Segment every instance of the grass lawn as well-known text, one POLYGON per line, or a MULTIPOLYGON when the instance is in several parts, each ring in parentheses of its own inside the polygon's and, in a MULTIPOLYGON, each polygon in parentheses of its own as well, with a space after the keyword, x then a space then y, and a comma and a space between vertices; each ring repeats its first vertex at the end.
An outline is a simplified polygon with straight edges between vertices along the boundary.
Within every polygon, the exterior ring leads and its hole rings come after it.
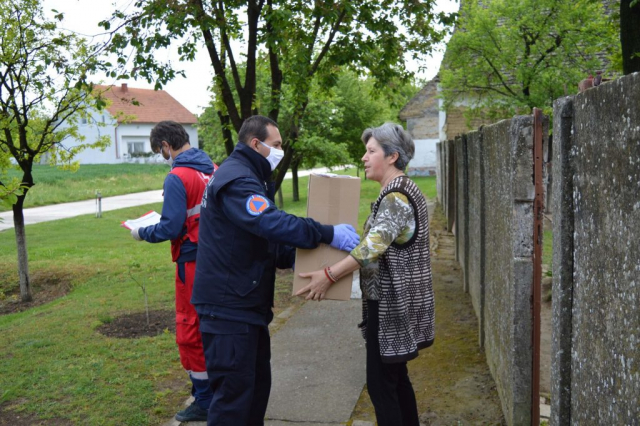
MULTIPOLYGON (((18 313, 0 316, 0 411, 19 410, 25 415, 50 420, 51 424, 101 425, 158 425, 173 416, 189 393, 190 385, 180 364, 174 334, 167 332, 155 337, 132 339, 107 338, 95 329, 120 314, 145 311, 142 291, 128 276, 128 264, 136 261, 142 266, 134 272, 138 280, 146 281, 151 309, 174 310, 173 270, 168 243, 152 244, 135 242, 120 224, 121 220, 138 216, 151 209, 161 210, 160 203, 103 213, 103 219, 97 219, 92 215, 26 226, 31 275, 35 286, 67 280, 73 288, 69 294, 53 302, 18 313)), ((0 303, 17 288, 15 240, 13 230, 0 232, 0 303)), ((291 181, 284 181, 285 210, 298 215, 305 215, 307 178, 300 178, 301 201, 291 202, 291 181)), ((361 227, 368 213, 370 203, 376 199, 380 188, 376 182, 363 181, 359 222, 361 227)), ((276 307, 280 311, 290 302, 291 279, 278 279, 276 307)), ((422 190, 430 197, 435 197, 435 178, 415 178, 422 190)), ((160 168, 159 179, 160 185, 167 168, 160 168)))
MULTIPOLYGON (((66 171, 46 165, 35 165, 33 172, 35 185, 29 191, 25 200, 25 208, 75 201, 85 200, 95 198, 96 191, 100 191, 103 197, 160 189, 162 188, 164 179, 169 170, 169 166, 164 164, 98 164, 96 165, 83 165, 75 172, 66 171)), ((22 172, 18 170, 8 170, 8 177, 22 178, 22 172)))

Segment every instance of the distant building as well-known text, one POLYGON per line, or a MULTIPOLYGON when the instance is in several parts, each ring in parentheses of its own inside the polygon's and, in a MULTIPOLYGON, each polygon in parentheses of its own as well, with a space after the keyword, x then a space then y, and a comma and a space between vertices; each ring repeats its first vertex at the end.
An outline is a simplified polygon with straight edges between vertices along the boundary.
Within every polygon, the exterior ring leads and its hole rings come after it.
MULTIPOLYGON (((164 90, 158 90, 131 88, 125 83, 120 86, 110 86, 96 85, 95 90, 102 92, 104 97, 110 101, 110 105, 102 111, 96 111, 91 118, 83 120, 80 125, 79 132, 86 137, 85 143, 90 143, 96 140, 100 135, 109 135, 112 143, 103 151, 96 149, 85 149, 74 157, 82 164, 110 164, 126 162, 158 162, 163 160, 159 154, 153 154, 151 150, 149 135, 152 128, 159 122, 165 120, 172 120, 182 124, 189 135, 191 146, 198 147, 198 136, 196 127, 197 117, 188 110, 164 90), (96 126, 95 122, 105 123, 104 127, 96 126)), ((68 147, 76 146, 81 142, 73 140, 65 140, 61 145, 68 147)))
POLYGON ((436 174, 437 155, 436 154, 436 144, 439 140, 440 127, 439 118, 440 113, 437 95, 438 90, 437 85, 438 81, 437 78, 428 82, 426 86, 417 93, 402 109, 399 114, 400 120, 405 121, 407 129, 414 139, 415 147, 415 154, 413 159, 409 163, 407 170, 407 174, 411 176, 427 176, 436 174))

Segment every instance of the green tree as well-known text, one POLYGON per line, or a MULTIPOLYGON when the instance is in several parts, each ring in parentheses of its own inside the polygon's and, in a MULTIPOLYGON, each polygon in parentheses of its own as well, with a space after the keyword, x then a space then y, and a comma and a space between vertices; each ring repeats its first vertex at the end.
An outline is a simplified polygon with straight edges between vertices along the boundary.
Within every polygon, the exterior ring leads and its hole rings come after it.
POLYGON ((534 106, 550 111, 553 100, 576 90, 578 82, 596 71, 605 68, 599 57, 614 55, 620 49, 615 27, 601 1, 587 0, 488 0, 479 5, 477 1, 464 2, 454 34, 448 44, 441 73, 441 85, 446 106, 458 103, 468 104, 470 115, 485 114, 493 118, 510 116, 516 113, 529 113, 534 106))
POLYGON ((622 57, 623 71, 625 75, 635 72, 640 72, 640 0, 620 0, 620 38, 622 49, 622 57))
MULTIPOLYGON (((97 50, 90 47, 85 40, 59 30, 56 23, 45 19, 38 0, 5 0, 0 5, 0 157, 12 158, 23 174, 20 182, 0 184, 12 205, 17 247, 21 301, 28 301, 32 299, 29 276, 23 205, 29 189, 34 185, 32 170, 33 164, 45 153, 50 153, 52 163, 62 163, 69 169, 77 166, 72 163, 73 155, 87 147, 105 147, 109 142, 108 136, 91 143, 81 143, 76 146, 64 148, 63 141, 68 138, 84 141, 78 130, 78 120, 89 117, 91 107, 102 108, 104 104, 100 97, 92 95, 92 86, 86 83, 87 76, 101 65, 97 58, 97 50)), ((62 15, 58 14, 55 18, 62 20, 62 15)))
POLYGON ((168 63, 159 62, 155 50, 177 43, 183 60, 192 60, 198 48, 206 47, 215 75, 214 85, 219 94, 218 115, 224 135, 227 154, 233 149, 231 128, 237 132, 245 119, 259 111, 256 102, 258 56, 262 52, 268 59, 270 75, 268 116, 282 124, 279 119, 283 98, 283 85, 285 81, 292 87, 291 114, 283 127, 289 130, 283 134, 285 154, 275 181, 278 187, 290 163, 309 101, 309 94, 315 79, 330 84, 337 68, 346 65, 354 65, 360 70, 367 70, 381 83, 408 76, 403 65, 405 53, 415 56, 428 53, 445 33, 431 26, 438 20, 448 23, 449 16, 434 13, 432 7, 435 1, 385 0, 377 2, 345 0, 304 1, 296 0, 250 0, 246 2, 194 0, 135 0, 132 13, 117 11, 112 18, 100 24, 113 34, 112 47, 121 57, 121 63, 127 63, 126 52, 131 52, 131 75, 153 80, 158 88, 180 73, 168 63), (244 57, 244 74, 240 68, 239 57, 244 57))
POLYGON ((378 126, 387 121, 397 122, 400 109, 418 92, 419 88, 411 80, 405 81, 399 80, 391 81, 384 85, 372 78, 362 79, 352 72, 342 72, 339 77, 335 88, 337 110, 331 122, 333 140, 338 143, 346 143, 348 151, 350 163, 360 167, 364 149, 361 137, 363 130, 369 127, 378 126))

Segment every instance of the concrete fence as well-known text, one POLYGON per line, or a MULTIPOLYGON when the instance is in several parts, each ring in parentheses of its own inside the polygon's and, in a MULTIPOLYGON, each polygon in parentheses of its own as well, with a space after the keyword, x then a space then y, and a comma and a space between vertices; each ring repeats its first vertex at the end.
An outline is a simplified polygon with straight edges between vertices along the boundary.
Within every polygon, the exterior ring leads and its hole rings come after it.
MULTIPOLYGON (((553 146, 544 143, 543 159, 553 162, 551 196, 553 216, 553 335, 551 384, 552 394, 551 425, 613 424, 640 425, 640 74, 633 74, 577 95, 557 100, 554 106, 553 146)), ((448 229, 456 233, 456 255, 464 274, 464 290, 468 292, 479 324, 478 343, 483 347, 500 396, 506 421, 510 426, 531 424, 532 378, 532 318, 534 198, 533 165, 533 116, 519 116, 468 133, 438 145, 438 198, 447 217, 448 229)), ((543 120, 543 136, 549 133, 548 119, 543 120)))
POLYGON ((640 425, 640 72, 586 91, 578 95, 557 100, 554 106, 553 175, 554 243, 553 272, 552 425, 587 424, 640 425))
MULTIPOLYGON (((531 382, 532 378, 531 301, 533 277, 533 204, 535 193, 533 178, 533 116, 519 116, 469 133, 442 144, 445 171, 441 180, 444 210, 451 224, 455 223, 457 257, 464 275, 464 290, 469 292, 479 325, 478 342, 485 350, 489 367, 496 382, 506 420, 511 425, 529 424, 531 419, 531 382)), ((548 119, 544 120, 544 132, 548 132, 548 119)))

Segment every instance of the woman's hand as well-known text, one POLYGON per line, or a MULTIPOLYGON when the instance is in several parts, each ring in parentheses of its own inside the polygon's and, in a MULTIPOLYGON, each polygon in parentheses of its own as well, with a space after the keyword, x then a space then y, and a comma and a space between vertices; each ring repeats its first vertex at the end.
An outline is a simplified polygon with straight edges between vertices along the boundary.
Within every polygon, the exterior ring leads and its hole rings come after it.
POLYGON ((332 283, 327 277, 324 270, 317 270, 317 271, 306 273, 300 273, 299 276, 303 278, 311 278, 310 283, 295 293, 296 297, 308 292, 310 293, 306 296, 306 300, 315 300, 319 301, 323 299, 325 295, 332 283))

